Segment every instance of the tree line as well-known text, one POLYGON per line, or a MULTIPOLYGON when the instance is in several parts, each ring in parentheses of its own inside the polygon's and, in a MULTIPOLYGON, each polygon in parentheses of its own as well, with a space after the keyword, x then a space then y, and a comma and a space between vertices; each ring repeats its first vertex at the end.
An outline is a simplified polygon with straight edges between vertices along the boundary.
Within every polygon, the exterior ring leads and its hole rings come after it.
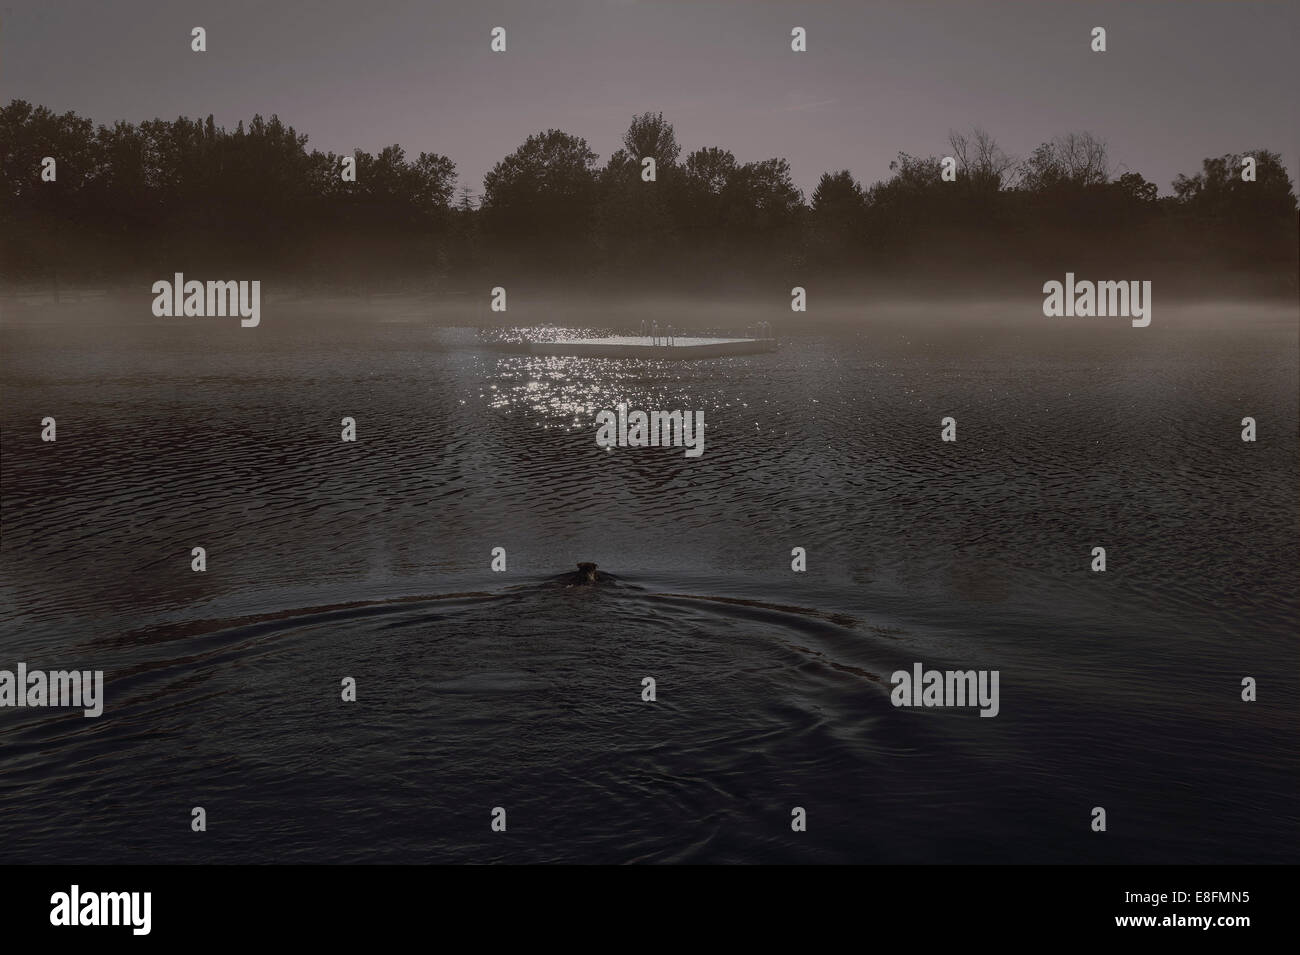
POLYGON ((0 252, 0 279, 10 286, 128 281, 174 270, 273 277, 324 288, 468 289, 507 281, 635 285, 669 293, 824 283, 830 287, 935 290, 1100 269, 1108 277, 1166 277, 1195 291, 1296 292, 1297 198, 1279 153, 1260 148, 1202 160, 1199 172, 1176 177, 1167 196, 1136 171, 1115 169, 1103 140, 1085 131, 1056 136, 1021 159, 1010 155, 983 129, 951 133, 938 156, 897 155, 886 179, 865 187, 846 170, 825 172, 810 197, 795 187, 785 158, 741 162, 725 147, 707 146, 685 153, 661 112, 634 117, 619 148, 604 163, 580 136, 554 129, 535 133, 485 175, 481 194, 459 187, 455 162, 436 152, 410 157, 400 145, 354 154, 355 182, 343 177, 345 156, 307 148, 307 137, 274 116, 225 129, 208 118, 95 125, 90 119, 15 100, 0 109, 0 252), (1253 181, 1243 180, 1244 157, 1254 159, 1253 181), (55 159, 53 182, 47 178, 45 156, 55 159))

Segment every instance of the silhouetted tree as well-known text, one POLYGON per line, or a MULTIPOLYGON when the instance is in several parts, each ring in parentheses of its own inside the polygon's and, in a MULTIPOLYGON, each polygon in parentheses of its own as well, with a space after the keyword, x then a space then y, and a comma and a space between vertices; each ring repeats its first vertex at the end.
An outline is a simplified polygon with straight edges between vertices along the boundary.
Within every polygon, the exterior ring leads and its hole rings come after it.
POLYGON ((1296 212, 1297 202, 1290 179, 1278 153, 1263 148, 1245 153, 1235 153, 1203 160, 1201 172, 1191 177, 1180 174, 1172 183, 1177 199, 1199 214, 1226 219, 1247 220, 1287 220, 1296 212), (1242 161, 1245 156, 1255 158, 1256 176, 1254 183, 1242 180, 1242 161))
POLYGON ((1111 174, 1106 144, 1089 132, 1065 134, 1039 146, 1021 166, 1021 188, 1033 191, 1045 191, 1063 187, 1080 188, 1104 184, 1109 181, 1111 174))
POLYGON ((645 112, 633 119, 623 139, 623 147, 631 158, 639 164, 645 157, 653 157, 661 171, 675 166, 680 152, 673 127, 664 120, 662 113, 645 112))
POLYGON ((511 246, 517 251, 527 249, 541 258, 551 260, 576 253, 574 249, 587 243, 597 195, 596 155, 582 138, 553 129, 527 137, 525 143, 499 163, 485 176, 482 209, 486 229, 500 243, 511 246))
POLYGON ((1006 179, 1015 167, 1016 161, 1004 152, 993 137, 981 127, 973 127, 969 134, 952 131, 949 135, 949 143, 959 171, 958 181, 968 190, 984 193, 994 193, 1002 189, 1006 179))
POLYGON ((866 194, 847 169, 834 173, 823 173, 813 193, 809 220, 810 232, 809 236, 810 254, 822 267, 841 265, 856 259, 862 245, 866 206, 866 194))
POLYGON ((1156 201, 1158 193, 1157 185, 1148 181, 1138 173, 1128 172, 1121 175, 1114 184, 1120 193, 1132 201, 1137 202, 1147 203, 1156 201))
POLYGON ((683 185, 677 161, 680 150, 672 127, 660 113, 646 113, 634 117, 623 138, 624 145, 612 155, 600 175, 600 197, 595 216, 593 235, 603 265, 615 271, 661 267, 673 253, 676 219, 682 211, 683 185), (654 159, 655 181, 645 181, 645 158, 654 159))

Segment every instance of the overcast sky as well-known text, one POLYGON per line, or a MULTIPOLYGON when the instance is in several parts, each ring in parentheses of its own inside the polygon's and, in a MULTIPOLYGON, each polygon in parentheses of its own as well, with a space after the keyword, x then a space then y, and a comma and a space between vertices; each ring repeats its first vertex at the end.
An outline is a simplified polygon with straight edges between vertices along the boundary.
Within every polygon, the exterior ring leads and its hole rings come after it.
POLYGON ((533 132, 554 127, 582 136, 604 160, 616 147, 634 113, 662 110, 686 151, 711 144, 730 148, 741 162, 779 156, 789 159, 796 183, 809 194, 823 171, 847 168, 867 184, 885 178, 896 152, 943 155, 948 130, 981 124, 1019 157, 1056 133, 1089 129, 1107 142, 1117 171, 1138 170, 1167 193, 1175 173, 1197 171, 1202 157, 1261 147, 1282 151, 1294 181, 1300 150, 1296 103, 1299 2, 1010 0, 758 2, 734 0, 451 0, 0 0, 0 95, 85 115, 100 123, 214 114, 218 125, 276 112, 321 150, 374 152, 388 144, 444 153, 457 163, 461 181, 479 193, 483 174, 533 132), (789 32, 795 24, 808 30, 808 53, 791 52, 789 32), (1097 25, 1108 30, 1108 53, 1090 52, 1090 30, 1097 25), (205 26, 209 52, 190 52, 190 29, 205 26), (507 28, 508 52, 490 52, 490 29, 507 28))

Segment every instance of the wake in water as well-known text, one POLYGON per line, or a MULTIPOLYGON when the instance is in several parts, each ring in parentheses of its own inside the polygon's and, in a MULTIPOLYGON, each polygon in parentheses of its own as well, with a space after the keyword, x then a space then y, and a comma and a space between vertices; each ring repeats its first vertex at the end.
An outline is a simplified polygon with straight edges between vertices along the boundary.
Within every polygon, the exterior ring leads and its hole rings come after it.
POLYGON ((14 861, 313 861, 544 860, 1288 862, 1295 763, 1286 704, 1244 712, 1222 675, 1272 672, 1294 657, 1296 541, 1276 515, 1294 513, 1295 434, 1272 428, 1244 455, 1235 432, 1214 427, 1248 407, 1261 422, 1295 419, 1294 329, 1175 334, 1147 351, 1116 340, 926 328, 794 337, 772 356, 636 365, 425 348, 422 325, 313 326, 313 341, 264 321, 265 364, 251 366, 244 346, 177 331, 157 361, 157 329, 80 329, 82 351, 32 332, 5 350, 3 455, 6 668, 103 672, 103 716, 25 707, 0 724, 0 816, 14 861), (698 463, 662 448, 604 450, 594 443, 593 414, 618 404, 706 409, 710 450, 698 463), (927 702, 925 681, 999 672, 998 717, 927 702), (67 420, 100 422, 51 450, 20 436, 55 405, 67 420), (923 408, 969 407, 957 468, 923 408), (1086 810, 1121 806, 1124 839, 1087 839, 1086 810), (359 443, 346 446, 320 407, 361 408, 359 443), (1080 557, 1101 533, 1118 572, 1091 575, 1080 557), (518 840, 493 840, 481 814, 506 807, 518 840), (196 805, 216 821, 199 845, 183 823, 196 805), (914 674, 909 707, 894 705, 893 675, 914 674), (489 552, 509 547, 510 572, 489 571, 489 552), (1184 816, 1171 819, 1164 793, 1177 784, 1184 816), (790 832, 791 808, 808 810, 807 832, 790 832), (189 552, 207 546, 207 572, 192 572, 189 552), (806 573, 790 565, 795 545, 808 551, 806 573))

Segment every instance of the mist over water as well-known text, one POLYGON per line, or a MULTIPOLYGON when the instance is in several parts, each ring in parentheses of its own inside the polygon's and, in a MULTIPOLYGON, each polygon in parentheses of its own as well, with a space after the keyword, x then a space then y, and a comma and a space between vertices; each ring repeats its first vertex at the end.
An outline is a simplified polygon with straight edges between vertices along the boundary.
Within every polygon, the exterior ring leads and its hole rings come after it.
POLYGON ((393 861, 1296 862, 1296 698, 1300 492, 1296 484, 1299 351, 1295 306, 1164 304, 1158 297, 1149 329, 1118 319, 1045 320, 1037 301, 839 306, 826 321, 759 309, 649 300, 613 310, 511 306, 510 319, 625 333, 645 318, 704 333, 773 320, 782 347, 774 354, 693 361, 573 359, 499 354, 477 343, 483 312, 412 301, 266 303, 256 332, 231 319, 159 319, 106 304, 6 308, 0 330, 0 665, 105 670, 105 716, 93 721, 66 710, 9 710, 0 724, 0 839, 11 862, 393 861), (1001 713, 893 708, 889 674, 919 661, 928 667, 1001 671, 1001 713), (704 410, 706 452, 596 447, 594 414, 621 402, 642 410, 704 410), (550 579, 588 559, 620 578, 610 587, 564 589, 550 579), (1105 805, 1114 839, 1089 832, 1089 810, 1105 805), (1260 679, 1260 702, 1240 702, 1241 677, 1260 679), (190 807, 207 808, 209 832, 189 832, 190 807), (339 703, 341 677, 357 678, 358 703, 339 703), (507 807, 509 832, 489 831, 491 807, 507 807), (790 833, 791 807, 808 808, 808 832, 790 833), (489 572, 491 548, 507 549, 508 573, 489 572), (58 442, 38 440, 43 416, 58 419, 58 442), (1092 547, 1106 547, 1108 572, 1089 572, 1092 547), (940 420, 956 417, 958 442, 940 442, 940 420), (356 418, 358 442, 339 441, 342 417, 356 418), (206 574, 189 570, 193 546, 208 550, 206 574), (790 571, 794 546, 808 548, 808 572, 790 571), (1259 421, 1258 442, 1241 442, 1242 417, 1259 421), (658 702, 640 702, 642 677, 657 680, 658 702))

